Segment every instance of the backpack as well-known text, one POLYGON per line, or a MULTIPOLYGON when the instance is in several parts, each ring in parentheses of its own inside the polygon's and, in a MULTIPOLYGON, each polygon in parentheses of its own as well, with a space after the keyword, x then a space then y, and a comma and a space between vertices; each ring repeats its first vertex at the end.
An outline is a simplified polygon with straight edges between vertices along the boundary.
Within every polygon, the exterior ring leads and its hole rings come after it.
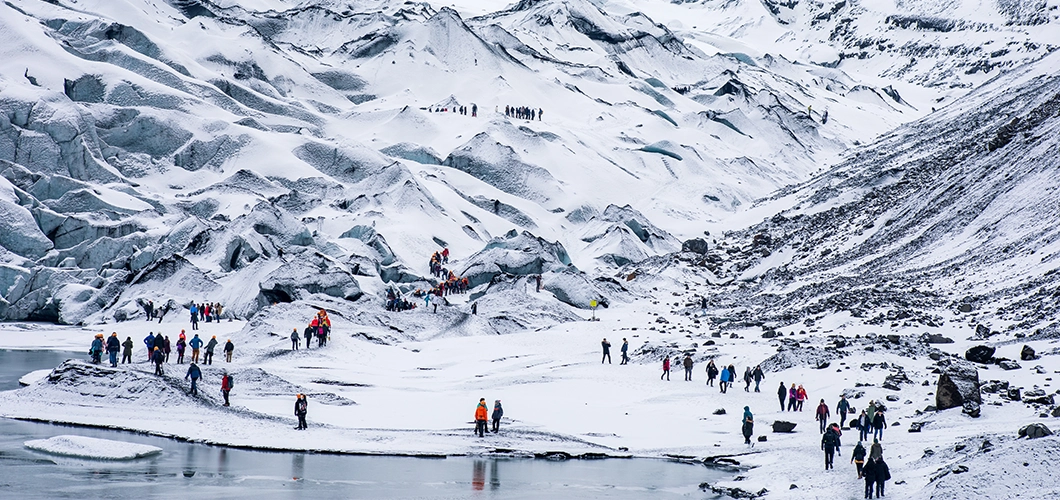
POLYGON ((228 377, 228 385, 229 389, 235 388, 234 387, 234 379, 233 375, 229 374, 228 377))

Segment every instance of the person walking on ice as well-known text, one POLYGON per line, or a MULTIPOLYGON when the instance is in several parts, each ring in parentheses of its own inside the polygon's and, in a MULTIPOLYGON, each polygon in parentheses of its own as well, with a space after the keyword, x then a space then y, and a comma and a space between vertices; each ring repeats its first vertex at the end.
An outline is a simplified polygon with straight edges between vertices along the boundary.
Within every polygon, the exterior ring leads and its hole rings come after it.
POLYGON ((706 368, 707 380, 707 386, 713 387, 715 378, 717 378, 719 374, 719 371, 715 364, 713 359, 709 360, 706 368))
POLYGON ((307 429, 306 414, 307 416, 307 400, 305 394, 297 394, 294 412, 298 420, 298 426, 294 429, 303 430, 307 429))
POLYGON ((231 362, 234 350, 234 345, 230 338, 228 339, 224 347, 224 350, 226 362, 231 362))
POLYGON ((297 328, 295 328, 292 333, 290 337, 292 344, 292 350, 298 350, 299 346, 300 338, 297 328))
POLYGON ((131 336, 127 336, 127 340, 122 343, 123 350, 122 359, 122 364, 132 363, 132 354, 134 346, 134 342, 131 340, 131 336))
POLYGON ((487 429, 488 411, 485 398, 481 398, 475 410, 475 418, 476 426, 475 431, 479 437, 483 437, 487 429))
POLYGON ((823 399, 821 399, 816 411, 816 420, 819 420, 820 433, 823 434, 825 433, 827 424, 827 420, 830 416, 830 412, 828 407, 823 399))
POLYGON ((204 343, 197 333, 189 343, 189 345, 192 349, 192 363, 199 363, 200 349, 204 343))
POLYGON ((231 376, 226 370, 222 378, 221 389, 224 400, 225 401, 223 405, 224 407, 230 406, 229 399, 229 395, 231 390, 233 386, 233 381, 231 376))
POLYGON ((106 347, 110 359, 111 367, 118 367, 118 353, 121 349, 121 343, 116 332, 112 332, 112 335, 107 340, 106 347))
POLYGON ((834 468, 834 456, 840 445, 840 436, 837 430, 833 427, 827 429, 822 438, 821 448, 825 453, 825 470, 832 469, 834 468))
POLYGON ((784 383, 781 380, 778 391, 778 395, 780 406, 780 411, 783 412, 785 408, 785 402, 788 392, 788 391, 784 383))
POLYGON ((621 347, 621 365, 626 365, 629 359, 628 356, 628 340, 625 338, 623 338, 623 343, 621 347))
POLYGON ((757 365, 752 373, 753 378, 755 382, 755 387, 754 392, 759 393, 760 391, 760 384, 765 377, 763 371, 759 365, 757 365))

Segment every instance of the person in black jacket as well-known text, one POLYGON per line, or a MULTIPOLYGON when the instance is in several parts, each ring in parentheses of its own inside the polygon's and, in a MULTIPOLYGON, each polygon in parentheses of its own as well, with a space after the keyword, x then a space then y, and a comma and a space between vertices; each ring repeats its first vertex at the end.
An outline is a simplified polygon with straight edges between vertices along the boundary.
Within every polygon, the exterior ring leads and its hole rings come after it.
POLYGON ((707 385, 713 387, 714 383, 714 379, 719 375, 719 371, 715 364, 713 360, 709 360, 706 368, 707 378, 707 385))
POLYGON ((203 360, 203 364, 212 365, 212 360, 214 353, 214 351, 219 342, 217 341, 216 336, 212 336, 211 340, 206 344, 203 360))
POLYGON ((118 363, 117 355, 121 348, 121 344, 116 332, 113 332, 111 336, 107 340, 106 345, 106 349, 109 355, 110 361, 112 367, 117 367, 118 363))
POLYGON ((164 355, 159 347, 155 347, 153 352, 152 359, 155 365, 155 374, 159 376, 163 376, 164 374, 162 367, 164 360, 164 355))
POLYGON ((873 494, 874 487, 876 476, 876 460, 870 457, 865 463, 862 469, 862 477, 865 481, 865 499, 871 499, 873 494))
POLYGON ((862 479, 862 472, 866 457, 867 452, 862 443, 859 441, 852 453, 851 463, 854 463, 857 469, 858 479, 862 479))
POLYGON ((306 340, 305 342, 307 351, 309 349, 314 331, 313 327, 307 326, 303 332, 306 340))
POLYGON ((755 388, 754 392, 760 392, 760 385, 761 381, 765 379, 764 372, 759 365, 755 367, 752 373, 753 378, 755 382, 755 388))
POLYGON ((784 411, 786 397, 788 393, 788 390, 783 382, 780 382, 778 393, 779 400, 781 411, 784 411))
POLYGON ((891 478, 888 465, 884 461, 882 458, 876 460, 875 480, 876 494, 876 498, 884 497, 884 492, 885 482, 891 478))
POLYGON ((603 354, 601 364, 603 364, 604 360, 607 360, 608 364, 611 364, 611 358, 609 350, 611 346, 610 341, 609 343, 605 337, 601 343, 603 354))
POLYGON ((131 340, 131 336, 127 336, 127 340, 122 343, 123 350, 122 359, 122 364, 128 363, 132 363, 132 354, 135 343, 131 340))
POLYGON ((883 433, 883 429, 887 428, 887 425, 883 411, 878 409, 875 414, 872 418, 872 423, 873 433, 874 439, 882 440, 883 433))
POLYGON ((495 400, 495 403, 493 411, 491 415, 492 419, 492 433, 499 433, 499 427, 501 419, 503 415, 503 409, 500 400, 495 400))
POLYGON ((307 429, 306 417, 307 413, 307 402, 305 394, 298 394, 295 405, 295 414, 298 419, 298 427, 295 429, 302 430, 307 429))
POLYGON ((834 428, 829 427, 824 434, 821 445, 822 449, 825 453, 825 470, 833 469, 834 456, 836 451, 840 445, 840 438, 838 432, 836 432, 834 428))

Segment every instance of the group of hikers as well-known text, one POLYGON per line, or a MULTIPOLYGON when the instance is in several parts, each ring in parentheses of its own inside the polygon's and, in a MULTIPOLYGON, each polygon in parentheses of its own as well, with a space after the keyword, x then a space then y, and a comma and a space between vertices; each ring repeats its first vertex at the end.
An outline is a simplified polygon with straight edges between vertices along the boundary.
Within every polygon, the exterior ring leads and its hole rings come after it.
POLYGON ((467 116, 469 110, 472 117, 477 117, 478 105, 473 103, 469 109, 467 106, 439 107, 428 107, 426 111, 435 113, 448 112, 452 112, 467 116))
POLYGON ((144 310, 147 322, 157 319, 160 324, 164 317, 171 309, 171 305, 167 302, 164 306, 160 307, 155 306, 153 300, 149 300, 145 303, 141 303, 144 310))
MULTIPOLYGON (((331 325, 331 321, 325 309, 321 309, 316 314, 302 333, 305 338, 305 348, 309 350, 313 338, 316 337, 318 348, 325 346, 330 337, 331 325)), ((292 344, 292 350, 298 350, 300 345, 300 335, 298 329, 294 328, 290 336, 292 344)))
MULTIPOLYGON (((869 426, 860 418, 851 421, 851 427, 860 429, 861 433, 859 441, 852 451, 850 462, 855 465, 858 479, 865 479, 865 498, 870 500, 875 492, 876 498, 884 496, 885 483, 891 478, 888 465, 883 458, 883 449, 879 438, 874 438, 868 452, 863 444, 867 437, 866 430, 869 426)), ((845 417, 838 423, 825 424, 829 415, 827 406, 822 399, 818 409, 817 419, 821 422, 822 433, 821 448, 825 455, 825 470, 833 469, 834 456, 840 453, 842 431, 841 427, 845 422, 845 417)), ((883 409, 873 409, 873 413, 882 417, 883 409)), ((846 401, 842 396, 838 406, 843 406, 846 401)), ((864 410, 860 413, 865 417, 868 411, 864 410)))
MULTIPOLYGON (((186 332, 182 329, 174 346, 171 342, 169 337, 160 333, 156 335, 151 331, 143 340, 146 348, 147 361, 155 364, 155 375, 164 375, 163 364, 168 363, 174 347, 177 353, 177 364, 183 364, 186 348, 192 347, 192 363, 199 363, 200 352, 205 345, 203 363, 212 365, 214 352, 219 342, 215 335, 206 343, 196 333, 190 341, 186 341, 186 332)), ((89 351, 93 363, 100 363, 104 351, 108 353, 111 366, 118 367, 118 353, 122 352, 122 364, 132 363, 132 355, 135 344, 129 335, 123 343, 114 331, 105 341, 102 333, 96 334, 89 351)), ((229 338, 223 348, 226 361, 231 363, 234 351, 234 343, 229 338)))
POLYGON ((532 121, 536 118, 538 121, 542 121, 543 109, 536 109, 528 107, 505 106, 505 116, 511 118, 524 119, 532 121))
MULTIPOLYGON (((439 299, 448 306, 448 302, 445 297, 452 294, 462 294, 467 292, 470 286, 469 280, 465 277, 458 276, 451 270, 444 266, 449 263, 449 248, 444 248, 440 251, 435 251, 430 258, 429 265, 430 273, 439 281, 429 289, 417 289, 412 293, 413 297, 424 299, 424 308, 430 308, 433 300, 433 312, 437 312, 438 303, 439 299)), ((387 289, 385 308, 388 311, 398 312, 415 309, 417 305, 403 296, 401 292, 392 287, 387 289)), ((477 306, 472 304, 472 314, 477 313, 477 306)))
POLYGON ((488 430, 487 425, 489 421, 488 417, 492 417, 492 433, 499 433, 500 422, 503 415, 503 409, 500 400, 495 400, 492 416, 488 412, 487 404, 485 398, 481 398, 475 410, 475 420, 476 426, 475 431, 479 437, 483 437, 488 430))
POLYGON ((220 322, 221 315, 223 309, 221 305, 217 303, 203 303, 197 304, 193 303, 190 307, 190 319, 193 330, 198 330, 198 325, 200 321, 204 321, 208 323, 213 322, 220 322))
POLYGON ((796 384, 792 383, 789 390, 782 382, 778 391, 781 412, 785 410, 785 399, 787 399, 787 411, 802 411, 807 395, 805 388, 801 385, 796 386, 796 384))

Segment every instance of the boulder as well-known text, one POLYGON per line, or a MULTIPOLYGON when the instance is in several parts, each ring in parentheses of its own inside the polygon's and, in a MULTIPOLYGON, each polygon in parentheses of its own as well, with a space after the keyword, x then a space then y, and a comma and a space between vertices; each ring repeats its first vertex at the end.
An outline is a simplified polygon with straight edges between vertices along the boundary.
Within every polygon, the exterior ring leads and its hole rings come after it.
POLYGON ((773 432, 778 433, 789 433, 793 432, 797 424, 792 422, 784 421, 774 421, 772 425, 773 432))
POLYGON ((1016 370, 1022 368, 1019 364, 1014 361, 1010 360, 1001 360, 998 364, 1002 369, 1007 370, 1016 370))
POLYGON ((1021 351, 1020 359, 1024 361, 1028 361, 1038 359, 1038 357, 1034 349, 1027 345, 1024 345, 1021 351))
POLYGON ((928 344, 949 344, 954 343, 954 340, 939 334, 933 333, 929 334, 925 332, 920 338, 920 342, 928 344))
POLYGON ((1051 413, 1052 416, 1055 417, 1060 417, 1060 406, 1056 406, 1058 407, 1054 407, 1051 413))
POLYGON ((966 351, 965 358, 970 361, 984 364, 989 363, 995 352, 995 347, 980 345, 971 348, 966 351))
POLYGON ((309 256, 297 256, 267 275, 259 284, 260 292, 260 305, 264 306, 278 302, 288 302, 299 299, 307 299, 312 294, 321 294, 348 300, 357 300, 362 294, 359 284, 352 274, 330 260, 317 254, 309 256))
POLYGON ((1019 437, 1026 437, 1029 439, 1033 439, 1053 435, 1053 433, 1046 425, 1039 423, 1034 423, 1020 428, 1018 432, 1019 437))
POLYGON ((939 378, 936 389, 936 407, 941 410, 963 406, 967 402, 972 402, 977 405, 982 403, 979 385, 978 371, 974 366, 961 363, 953 363, 945 369, 939 378))
POLYGON ((1047 394, 1043 389, 1033 389, 1035 390, 1026 391, 1023 395, 1023 401, 1027 403, 1034 404, 1050 405, 1054 404, 1054 398, 1052 394, 1047 394))
POLYGON ((762 334, 762 338, 767 339, 769 339, 776 338, 778 335, 777 331, 772 330, 768 331, 767 331, 762 334))
POLYGON ((726 410, 723 408, 718 408, 720 409, 716 409, 713 413, 715 415, 724 415, 726 414, 726 410))
POLYGON ((961 408, 961 412, 966 414, 970 417, 974 418, 978 418, 982 411, 981 410, 978 403, 974 401, 965 401, 961 408))
POLYGON ((914 433, 915 432, 921 432, 922 427, 924 426, 926 422, 912 422, 908 428, 908 432, 914 433))
POLYGON ((758 442, 767 442, 767 437, 766 435, 765 435, 758 436, 758 442))
POLYGON ((682 252, 691 252, 699 254, 708 254, 708 245, 706 241, 701 238, 688 239, 682 243, 682 252))
POLYGON ((1021 396, 1020 388, 1010 387, 1007 391, 1006 395, 1007 399, 1014 401, 1021 401, 1022 397, 1021 396))

